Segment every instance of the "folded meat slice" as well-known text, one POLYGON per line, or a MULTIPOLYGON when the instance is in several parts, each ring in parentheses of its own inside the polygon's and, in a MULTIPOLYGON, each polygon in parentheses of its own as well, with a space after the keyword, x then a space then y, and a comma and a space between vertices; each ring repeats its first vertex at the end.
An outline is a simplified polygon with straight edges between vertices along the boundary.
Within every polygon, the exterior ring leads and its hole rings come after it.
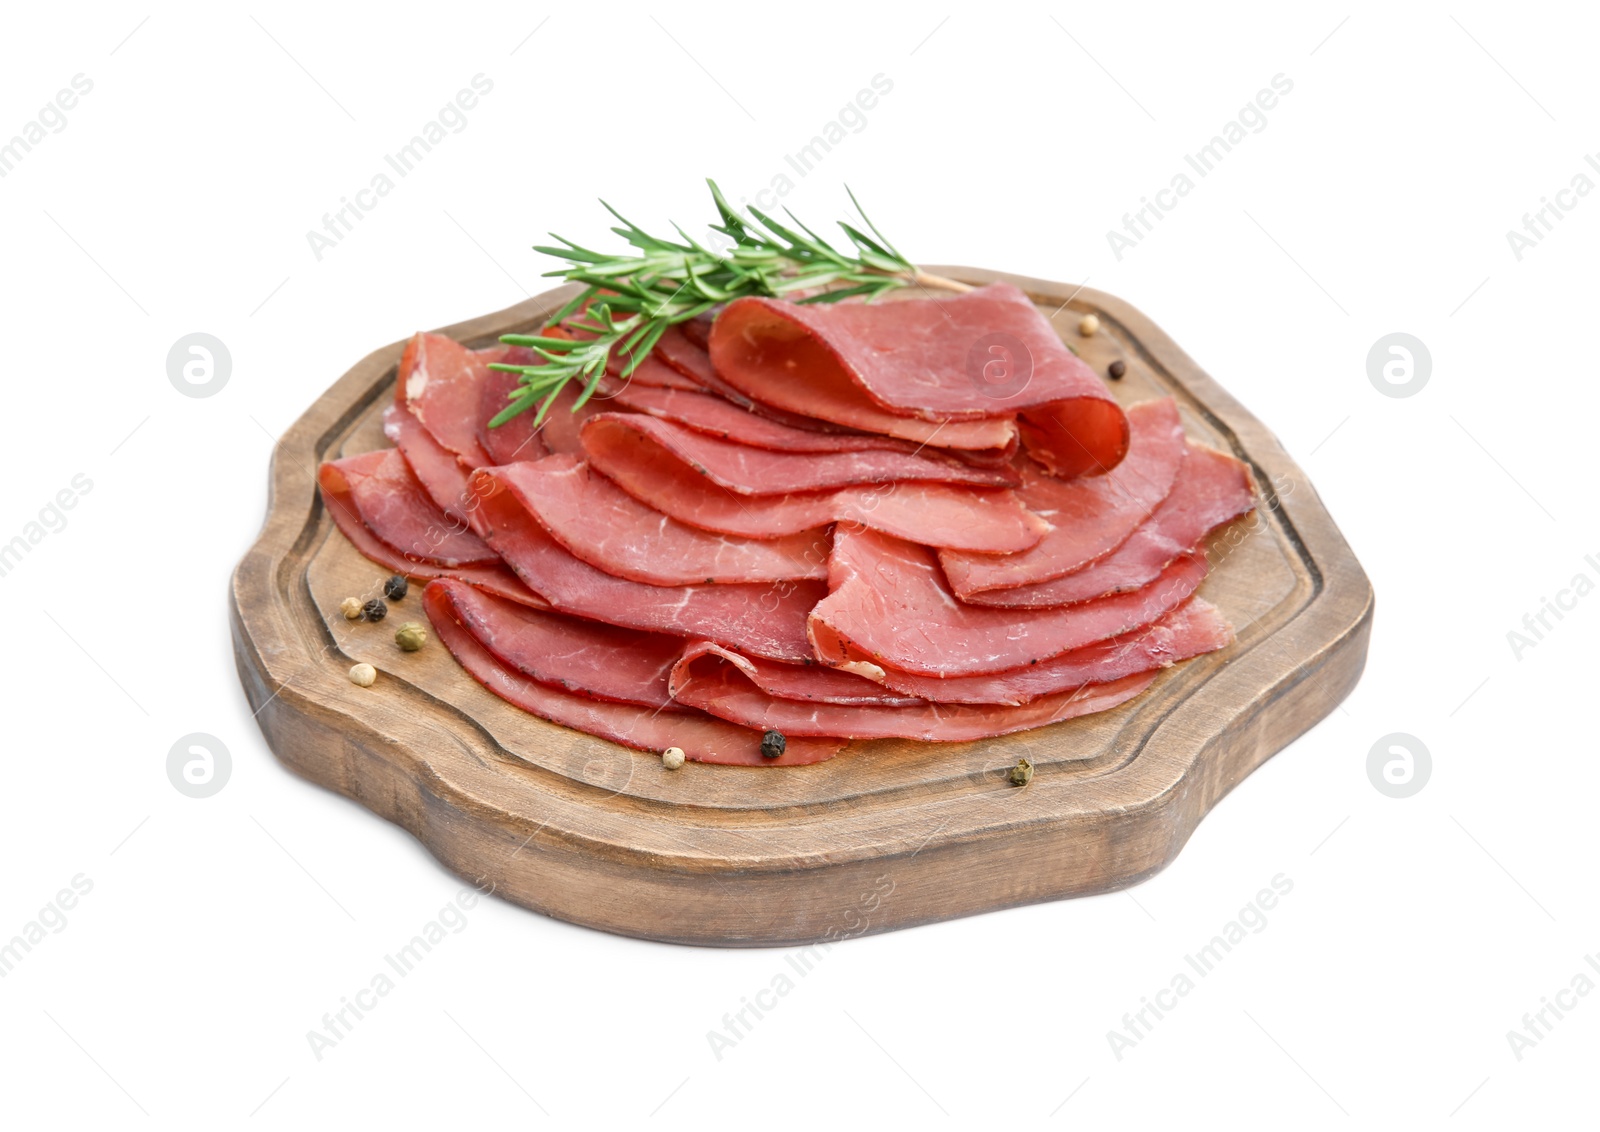
POLYGON ((775 729, 794 737, 831 736, 852 739, 902 738, 933 742, 971 741, 1036 728, 1113 708, 1139 694, 1154 680, 1156 673, 1135 674, 1109 683, 1082 687, 1017 706, 920 703, 904 706, 848 706, 779 698, 762 691, 739 667, 717 656, 701 655, 683 675, 674 674, 678 700, 745 727, 775 729))
POLYGON ((448 517, 436 506, 397 449, 385 449, 322 464, 318 477, 325 494, 347 493, 363 523, 380 539, 411 559, 447 567, 498 563, 498 555, 459 521, 448 517))
MULTIPOLYGON (((518 374, 489 369, 481 387, 475 434, 491 465, 504 465, 518 460, 537 459, 549 453, 533 423, 537 409, 525 411, 498 426, 490 427, 489 422, 510 404, 512 394, 522 386, 518 374)), ((477 352, 483 363, 532 364, 535 356, 526 348, 501 345, 477 352)))
POLYGON ((476 438, 483 384, 490 371, 475 352, 443 335, 419 332, 408 342, 399 365, 396 386, 396 403, 407 407, 442 446, 454 453, 468 470, 492 462, 476 438))
POLYGON ((688 373, 669 365, 658 348, 644 358, 625 379, 622 375, 622 371, 631 359, 630 355, 614 349, 607 360, 607 372, 613 379, 652 388, 676 389, 689 391, 701 389, 703 384, 688 373))
POLYGON ((786 425, 757 415, 721 397, 702 392, 634 385, 619 387, 612 383, 613 399, 618 404, 659 419, 671 421, 715 438, 779 452, 831 452, 876 451, 913 452, 917 447, 908 441, 870 434, 838 431, 825 432, 786 425))
POLYGON ((909 453, 923 451, 979 466, 992 467, 1009 464, 1016 449, 942 451, 893 437, 850 431, 830 426, 826 432, 810 426, 811 422, 789 425, 748 410, 720 396, 708 393, 634 385, 619 386, 613 381, 605 388, 612 398, 611 404, 677 423, 701 433, 754 447, 783 452, 815 452, 890 451, 909 453))
POLYGON ((932 455, 888 450, 826 451, 778 451, 727 441, 650 415, 601 413, 584 423, 580 438, 587 451, 596 445, 614 447, 617 430, 631 430, 646 444, 672 456, 712 482, 741 495, 765 495, 863 485, 884 485, 903 481, 952 483, 985 486, 1014 486, 1019 479, 1011 468, 985 468, 932 455))
POLYGON ((1210 531, 1254 508, 1254 500, 1248 468, 1235 458, 1191 441, 1171 492, 1145 523, 1114 551, 1075 572, 1048 582, 963 595, 969 603, 1002 608, 1039 608, 1081 602, 1105 595, 1138 589, 1154 580, 1167 565, 1181 555, 1195 552, 1210 531))
POLYGON ((933 483, 894 483, 883 486, 841 488, 833 491, 744 496, 717 484, 633 428, 585 428, 583 440, 589 462, 629 494, 672 518, 708 530, 754 538, 776 538, 835 522, 859 524, 926 545, 995 552, 1019 552, 1037 543, 1049 526, 1023 506, 1013 491, 933 483))
MULTIPOLYGON (((813 416, 808 411, 790 411, 751 396, 723 379, 714 369, 703 338, 696 336, 709 333, 710 319, 705 317, 670 327, 664 332, 654 353, 695 382, 698 387, 757 417, 802 431, 883 437, 879 433, 865 432, 813 416)), ((975 448, 973 455, 994 463, 1007 461, 1017 441, 1016 429, 1011 428, 1001 448, 975 448)), ((920 435, 912 439, 918 443, 927 444, 930 437, 920 435)))
POLYGON ((564 388, 553 403, 538 433, 550 454, 583 454, 581 435, 583 427, 589 419, 599 414, 615 412, 617 407, 598 393, 580 407, 573 409, 581 390, 575 381, 564 388))
MULTIPOLYGON (((455 578, 466 582, 479 589, 533 608, 548 608, 548 604, 530 590, 504 564, 447 567, 410 557, 381 539, 364 523, 357 502, 349 490, 351 476, 360 474, 357 470, 363 461, 370 465, 384 454, 380 451, 323 465, 319 477, 323 500, 340 531, 363 556, 390 571, 415 579, 455 578)), ((447 521, 441 512, 425 522, 435 526, 447 521)), ((424 537, 428 527, 422 525, 414 535, 418 540, 424 537)))
POLYGON ((633 498, 576 456, 561 454, 495 469, 495 477, 571 554, 614 576, 658 586, 738 582, 747 583, 826 578, 829 544, 826 529, 813 529, 764 541, 714 533, 678 522, 633 498))
POLYGON ((529 513, 502 474, 507 470, 490 468, 475 472, 471 484, 475 499, 474 527, 520 578, 557 610, 628 628, 708 639, 746 653, 778 660, 803 661, 811 657, 805 623, 807 613, 827 591, 818 581, 788 581, 763 584, 707 584, 683 586, 656 586, 616 577, 586 563, 569 552, 529 513))
MULTIPOLYGON (((655 387, 693 390, 701 388, 701 383, 689 373, 670 366, 660 350, 656 349, 639 361, 631 373, 625 379, 621 372, 633 361, 633 353, 621 350, 620 345, 611 349, 606 361, 606 372, 614 379, 655 387)), ((577 319, 571 319, 558 326, 546 327, 539 332, 542 336, 572 338, 589 341, 597 336, 597 330, 580 323, 577 319)))
POLYGON ((674 327, 687 342, 697 347, 703 352, 707 350, 708 346, 710 329, 716 317, 716 311, 707 311, 679 324, 674 327))
MULTIPOLYGON (((580 381, 569 382, 556 397, 543 421, 536 428, 537 404, 497 426, 490 427, 489 422, 509 404, 508 396, 519 388, 521 382, 519 374, 489 369, 482 387, 474 431, 488 459, 475 466, 503 466, 517 461, 537 459, 552 453, 580 453, 579 431, 585 420, 598 413, 618 408, 609 401, 612 387, 605 382, 581 408, 573 409, 583 386, 580 381)), ((526 347, 498 347, 506 352, 504 364, 534 364, 536 356, 526 347)), ((555 330, 546 330, 547 335, 564 337, 555 330)))
POLYGON ((670 711, 688 710, 671 699, 669 676, 684 647, 681 638, 622 629, 598 622, 538 611, 484 594, 457 580, 440 580, 431 584, 447 600, 456 619, 501 662, 530 678, 584 696, 670 711))
POLYGON ((668 327, 658 341, 655 352, 664 362, 692 380, 697 387, 712 388, 720 383, 711 362, 705 341, 696 341, 688 332, 690 327, 686 324, 678 324, 668 327))
POLYGON ((682 748, 690 760, 730 765, 789 766, 820 762, 833 756, 844 745, 840 740, 794 737, 778 760, 764 759, 760 753, 761 733, 697 713, 663 712, 654 709, 587 698, 529 678, 505 664, 472 633, 457 614, 459 591, 446 585, 430 585, 423 593, 423 606, 442 643, 480 684, 509 703, 541 718, 637 749, 659 751, 673 745, 682 748))
POLYGON ((907 706, 923 703, 920 697, 900 693, 853 673, 816 664, 793 664, 748 657, 708 641, 696 641, 684 648, 672 671, 669 687, 674 695, 682 684, 690 680, 697 665, 703 672, 714 670, 716 661, 732 665, 763 693, 776 698, 836 705, 907 706))
POLYGON ((889 689, 945 704, 1022 704, 1088 684, 1107 682, 1138 673, 1152 671, 1225 647, 1234 639, 1232 627, 1215 607, 1196 596, 1148 624, 1110 639, 1076 649, 1039 663, 991 675, 940 677, 904 673, 883 668, 882 685, 889 689))
POLYGON ((404 406, 392 404, 386 408, 383 417, 384 433, 397 447, 416 478, 436 505, 446 514, 465 527, 468 518, 467 469, 463 468, 456 456, 439 444, 404 406))
POLYGON ((1127 417, 1098 376, 1067 349, 1048 322, 1019 289, 998 282, 957 296, 874 303, 801 304, 747 296, 730 303, 711 327, 708 351, 717 374, 747 395, 780 408, 871 431, 958 448, 1000 447, 1017 414, 1031 455, 1056 475, 1071 476, 1107 471, 1121 461, 1128 444, 1127 417))
POLYGON ((963 604, 954 596, 931 550, 870 531, 836 527, 827 597, 811 611, 808 627, 818 660, 830 665, 847 665, 864 675, 880 668, 938 677, 985 675, 1031 665, 1147 624, 1188 598, 1202 581, 1207 568, 1203 559, 1191 556, 1178 559, 1151 584, 1135 592, 1064 607, 1039 610, 992 610, 963 604))
POLYGON ((1047 581, 1070 573, 1117 548, 1148 518, 1170 492, 1185 454, 1185 439, 1175 403, 1171 397, 1136 404, 1128 412, 1132 436, 1127 457, 1111 471, 1101 475, 1062 480, 1042 472, 1026 461, 1022 465, 1023 482, 1017 493, 1027 507, 1050 523, 1052 528, 1038 544, 1023 553, 1000 556, 942 550, 939 560, 955 593, 964 600, 979 592, 1047 581))

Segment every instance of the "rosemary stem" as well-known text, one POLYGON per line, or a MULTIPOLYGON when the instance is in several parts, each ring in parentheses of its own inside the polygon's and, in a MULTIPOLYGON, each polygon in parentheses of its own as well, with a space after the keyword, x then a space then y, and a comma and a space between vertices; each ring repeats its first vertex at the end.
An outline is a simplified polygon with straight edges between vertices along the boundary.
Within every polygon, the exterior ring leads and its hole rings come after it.
POLYGON ((911 278, 914 283, 923 286, 958 292, 966 292, 975 289, 972 285, 956 280, 923 271, 919 269, 912 274, 911 278))

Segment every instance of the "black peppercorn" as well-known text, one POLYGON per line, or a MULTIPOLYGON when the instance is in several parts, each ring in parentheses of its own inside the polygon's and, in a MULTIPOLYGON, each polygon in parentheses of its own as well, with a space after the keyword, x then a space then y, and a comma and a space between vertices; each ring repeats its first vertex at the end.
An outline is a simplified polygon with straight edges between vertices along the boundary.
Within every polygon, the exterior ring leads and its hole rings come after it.
POLYGON ((390 600, 399 601, 406 597, 408 590, 408 581, 404 576, 396 574, 391 576, 384 584, 384 593, 390 600))
POLYGON ((1124 375, 1126 371, 1126 364, 1122 359, 1117 359, 1110 363, 1108 369, 1108 373, 1111 378, 1115 380, 1120 380, 1124 375))
POLYGON ((367 621, 374 622, 382 620, 388 612, 385 602, 380 599, 371 599, 362 606, 362 619, 367 621))
POLYGON ((781 732, 774 730, 767 730, 762 737, 760 748, 761 756, 768 759, 777 759, 784 754, 786 747, 786 738, 781 732))

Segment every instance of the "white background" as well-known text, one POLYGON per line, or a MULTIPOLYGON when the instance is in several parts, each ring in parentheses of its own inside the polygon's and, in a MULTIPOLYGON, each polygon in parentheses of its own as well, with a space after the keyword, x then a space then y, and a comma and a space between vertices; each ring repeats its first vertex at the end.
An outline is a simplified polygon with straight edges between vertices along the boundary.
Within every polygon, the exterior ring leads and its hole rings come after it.
POLYGON ((1181 1121, 1265 1127, 1572 1124, 1591 1109, 1600 994, 1587 997, 1519 1060, 1506 1037, 1600 952, 1594 876, 1594 641, 1600 597, 1588 596, 1518 659, 1506 635, 1600 556, 1593 501, 1597 193, 1517 261, 1505 237, 1600 151, 1591 13, 1578 6, 1115 6, 387 5, 33 6, 7 11, 0 139, 19 129, 80 72, 94 88, 0 183, 6 355, 1 543, 82 472, 93 488, 0 584, 4 604, 5 784, 0 796, 0 938, 21 930, 78 873, 94 888, 0 983, 0 1118, 9 1126, 281 1127, 655 1124, 688 1128, 1034 1124, 1136 1127, 1181 1121), (652 228, 672 217, 703 231, 710 174, 735 198, 752 196, 877 73, 893 91, 784 201, 815 226, 844 215, 846 182, 900 247, 922 263, 972 263, 1094 286, 1141 307, 1275 431, 1308 473, 1370 574, 1379 599, 1368 670, 1348 702, 1227 797, 1167 871, 1137 889, 861 939, 839 947, 720 1062, 705 1035, 783 968, 784 952, 699 950, 615 939, 489 900, 320 1062, 305 1039, 461 888, 407 833, 288 773, 268 752, 235 678, 225 617, 225 584, 261 522, 272 441, 360 355, 412 332, 498 309, 543 288, 532 245, 548 230, 604 243, 600 195, 652 228), (1280 72, 1295 84, 1266 120, 1120 263, 1105 235, 1280 72), (1279 872, 1294 891, 1150 1036, 1117 1060, 1106 1037, 1279 872), (317 261, 305 236, 480 72, 494 90, 345 240, 317 261), (193 330, 218 335, 234 359, 228 386, 207 400, 181 396, 166 379, 167 349, 193 330), (1433 753, 1432 777, 1415 797, 1395 801, 1368 782, 1368 749, 1389 732, 1414 734, 1433 753), (233 777, 212 799, 183 797, 165 776, 168 747, 197 730, 228 745, 233 777), (1366 377, 1368 347, 1396 329, 1428 344, 1433 376, 1413 398, 1384 397, 1366 377))

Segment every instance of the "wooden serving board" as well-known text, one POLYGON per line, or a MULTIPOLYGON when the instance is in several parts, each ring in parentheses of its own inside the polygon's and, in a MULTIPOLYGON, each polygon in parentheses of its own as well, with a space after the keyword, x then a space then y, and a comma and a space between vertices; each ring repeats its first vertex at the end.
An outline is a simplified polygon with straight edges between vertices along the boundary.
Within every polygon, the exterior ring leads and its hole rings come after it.
MULTIPOLYGON (((659 758, 545 722, 505 704, 472 681, 434 637, 419 653, 398 651, 393 628, 421 615, 418 587, 378 625, 346 622, 337 609, 344 596, 373 597, 386 571, 362 558, 335 528, 314 487, 320 461, 385 446, 379 418, 390 397, 403 342, 374 351, 338 380, 285 434, 272 461, 270 507, 261 535, 235 571, 231 591, 232 628, 239 674, 270 747, 289 767, 412 831, 451 871, 536 911, 604 930, 664 941, 727 946, 779 945, 834 939, 1136 884, 1171 862, 1202 817, 1240 780, 1333 709, 1364 668, 1373 608, 1371 585, 1311 485, 1272 435, 1140 312, 1105 293, 974 269, 933 269, 976 284, 1005 278, 1022 288, 1097 371, 1119 356, 1129 367, 1114 391, 1126 403, 1173 393, 1190 436, 1239 456, 1254 474, 1260 509, 1212 538, 1213 571, 1201 590, 1238 628, 1235 645, 1164 672, 1147 692, 1113 711, 1003 738, 966 743, 854 742, 832 761, 799 768, 663 767, 659 758), (371 689, 352 685, 346 671, 363 660, 381 673, 371 689), (1010 786, 1006 774, 1022 755, 1037 768, 1029 786, 1010 786), (1075 327, 1087 311, 1100 316, 1101 334, 1081 340, 1075 327)), ((538 326, 571 292, 564 288, 441 332, 475 346, 538 326)))

